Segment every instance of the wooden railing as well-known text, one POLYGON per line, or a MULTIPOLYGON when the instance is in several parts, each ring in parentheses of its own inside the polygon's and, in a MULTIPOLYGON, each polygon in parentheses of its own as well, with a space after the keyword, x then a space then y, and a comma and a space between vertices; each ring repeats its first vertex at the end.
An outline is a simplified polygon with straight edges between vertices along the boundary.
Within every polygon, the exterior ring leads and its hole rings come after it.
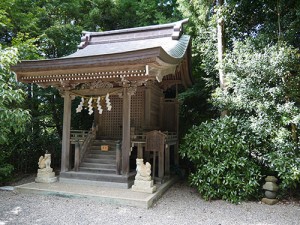
MULTIPOLYGON (((161 132, 165 134, 166 134, 166 143, 172 143, 177 141, 178 137, 176 133, 177 132, 172 132, 164 131, 166 132, 161 132)), ((146 133, 135 133, 137 134, 132 134, 131 137, 132 142, 145 142, 146 140, 146 133)))
POLYGON ((93 139, 94 140, 95 139, 97 130, 98 130, 98 126, 93 126, 89 131, 83 130, 72 130, 71 133, 71 144, 75 144, 75 156, 74 167, 75 171, 78 171, 79 165, 85 153, 89 147, 93 139))
POLYGON ((73 145, 73 143, 75 144, 77 142, 83 142, 86 138, 87 134, 88 136, 89 131, 87 130, 71 130, 70 137, 71 142, 73 145))

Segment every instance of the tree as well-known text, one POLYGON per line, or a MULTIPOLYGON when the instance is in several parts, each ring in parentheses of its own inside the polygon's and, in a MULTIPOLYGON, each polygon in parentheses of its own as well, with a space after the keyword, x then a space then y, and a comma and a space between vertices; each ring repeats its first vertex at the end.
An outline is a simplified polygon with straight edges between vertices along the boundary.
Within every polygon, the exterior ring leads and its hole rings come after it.
POLYGON ((185 142, 180 149, 181 154, 194 162, 196 169, 195 173, 191 174, 191 181, 205 198, 220 198, 234 202, 252 198, 255 192, 258 197, 259 183, 261 175, 275 175, 279 177, 281 184, 281 192, 285 193, 290 189, 298 186, 300 179, 300 155, 298 138, 293 138, 292 123, 299 129, 300 119, 299 115, 300 111, 295 101, 295 96, 289 94, 291 88, 299 85, 299 56, 296 50, 288 46, 269 45, 262 49, 256 47, 255 42, 248 40, 244 42, 236 42, 232 52, 225 57, 224 63, 228 85, 227 90, 216 89, 212 97, 213 104, 221 110, 229 109, 231 113, 229 117, 218 118, 209 122, 203 123, 191 129, 185 138, 185 142))
MULTIPOLYGON (((18 85, 14 79, 13 73, 10 70, 10 66, 17 63, 18 59, 17 50, 16 48, 9 48, 3 49, 0 44, 0 145, 7 143, 10 136, 17 132, 22 132, 25 128, 25 126, 29 119, 29 112, 20 108, 20 105, 24 99, 24 94, 22 90, 18 88, 18 85)), ((5 162, 5 160, 9 155, 9 150, 5 150, 0 152, 0 181, 2 181, 9 176, 13 169, 12 165, 5 162)))
MULTIPOLYGON (((196 169, 191 176, 191 181, 205 198, 221 198, 236 202, 242 199, 249 199, 253 193, 257 193, 259 182, 246 183, 248 190, 234 198, 232 193, 240 187, 238 180, 259 181, 260 174, 265 175, 270 174, 277 175, 280 179, 282 192, 299 185, 299 141, 298 137, 299 123, 299 87, 299 25, 298 21, 299 5, 294 0, 284 1, 240 1, 236 0, 224 1, 221 14, 225 24, 225 45, 226 51, 222 68, 218 62, 217 33, 218 12, 215 1, 201 1, 182 1, 181 9, 184 15, 188 16, 192 19, 193 25, 190 31, 197 36, 193 44, 194 60, 198 63, 193 71, 206 83, 206 89, 212 94, 209 98, 213 108, 219 111, 230 110, 230 116, 218 119, 214 113, 211 117, 217 119, 201 123, 190 129, 180 149, 182 156, 186 157, 192 161, 196 169), (218 71, 221 67, 226 74, 226 89, 218 88, 218 71), (252 170, 246 176, 243 170, 252 170), (220 163, 224 158, 232 160, 220 163), (241 161, 246 156, 247 163, 241 161), (215 167, 220 171, 215 173, 215 167)), ((193 111, 194 115, 189 118, 199 118, 200 111, 193 111)), ((196 108, 189 104, 188 108, 196 108)))

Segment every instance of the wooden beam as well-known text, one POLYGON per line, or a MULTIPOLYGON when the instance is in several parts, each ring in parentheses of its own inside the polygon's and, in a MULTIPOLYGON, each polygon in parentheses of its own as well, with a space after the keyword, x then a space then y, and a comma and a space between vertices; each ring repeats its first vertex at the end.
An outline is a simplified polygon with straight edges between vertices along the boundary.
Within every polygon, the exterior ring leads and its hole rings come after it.
POLYGON ((71 116, 71 97, 69 91, 65 91, 64 94, 64 105, 63 124, 62 144, 61 161, 61 172, 65 172, 69 170, 70 168, 69 157, 70 159, 70 136, 71 116))
POLYGON ((122 140, 122 175, 128 175, 130 168, 129 162, 130 152, 130 147, 131 149, 130 142, 130 114, 131 98, 131 94, 128 87, 124 87, 123 90, 123 111, 122 140))

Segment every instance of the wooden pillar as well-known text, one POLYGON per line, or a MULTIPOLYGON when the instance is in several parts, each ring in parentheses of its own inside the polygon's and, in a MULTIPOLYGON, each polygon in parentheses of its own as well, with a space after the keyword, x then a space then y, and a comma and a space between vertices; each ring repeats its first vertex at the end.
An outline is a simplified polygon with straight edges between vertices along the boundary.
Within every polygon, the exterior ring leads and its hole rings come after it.
POLYGON ((176 121, 176 131, 177 139, 176 143, 174 147, 174 160, 176 165, 179 165, 179 155, 178 150, 179 140, 178 142, 179 138, 179 103, 177 99, 176 100, 175 107, 175 111, 176 115, 175 113, 176 117, 175 115, 176 121))
POLYGON ((79 167, 80 159, 80 146, 79 142, 76 142, 75 145, 75 158, 74 167, 75 171, 78 171, 79 167))
POLYGON ((165 149, 165 175, 168 175, 166 176, 170 175, 170 148, 168 144, 166 144, 165 149))
POLYGON ((121 162, 122 158, 122 154, 120 144, 121 143, 117 143, 116 146, 116 174, 119 175, 121 174, 121 170, 122 160, 121 162))
POLYGON ((158 177, 162 179, 163 178, 165 173, 164 168, 164 151, 159 151, 158 154, 158 177))
POLYGON ((138 143, 137 146, 137 158, 141 158, 139 159, 143 158, 143 148, 142 143, 138 143))
POLYGON ((130 152, 131 148, 130 141, 130 117, 131 101, 131 97, 132 93, 130 92, 128 87, 124 87, 123 90, 123 110, 122 135, 122 175, 128 175, 130 167, 129 161, 130 159, 130 152))
POLYGON ((61 172, 65 172, 69 170, 70 168, 69 157, 70 159, 70 136, 71 116, 71 97, 69 91, 65 91, 64 96, 64 105, 63 124, 62 144, 61 161, 61 172))
POLYGON ((164 118, 164 103, 165 99, 164 97, 160 97, 160 123, 159 125, 161 130, 165 130, 164 121, 163 122, 164 118))

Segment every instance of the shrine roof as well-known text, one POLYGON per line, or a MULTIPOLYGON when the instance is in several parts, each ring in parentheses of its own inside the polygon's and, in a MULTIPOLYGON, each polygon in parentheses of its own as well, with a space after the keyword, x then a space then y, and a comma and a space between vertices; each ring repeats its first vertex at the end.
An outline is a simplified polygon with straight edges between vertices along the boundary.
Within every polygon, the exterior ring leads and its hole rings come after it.
POLYGON ((161 47, 167 54, 175 59, 181 59, 185 52, 190 40, 190 36, 186 35, 182 35, 179 40, 173 40, 168 37, 162 37, 147 39, 137 39, 139 40, 134 39, 122 41, 115 42, 95 43, 88 44, 87 46, 70 55, 65 57, 66 58, 84 57, 102 55, 116 54, 120 53, 137 51, 142 50, 161 47))
POLYGON ((160 82, 164 79, 169 79, 169 74, 175 74, 179 65, 183 68, 184 67, 186 79, 185 83, 190 83, 190 47, 191 43, 190 36, 183 34, 183 24, 187 23, 187 19, 172 23, 165 24, 101 32, 90 32, 84 31, 78 50, 74 53, 64 57, 52 59, 23 61, 12 68, 17 73, 17 80, 26 83, 36 83, 45 86, 51 85, 55 86, 59 86, 63 83, 71 83, 75 84, 100 80, 111 82, 125 78, 128 80, 148 80, 155 79, 160 82))

